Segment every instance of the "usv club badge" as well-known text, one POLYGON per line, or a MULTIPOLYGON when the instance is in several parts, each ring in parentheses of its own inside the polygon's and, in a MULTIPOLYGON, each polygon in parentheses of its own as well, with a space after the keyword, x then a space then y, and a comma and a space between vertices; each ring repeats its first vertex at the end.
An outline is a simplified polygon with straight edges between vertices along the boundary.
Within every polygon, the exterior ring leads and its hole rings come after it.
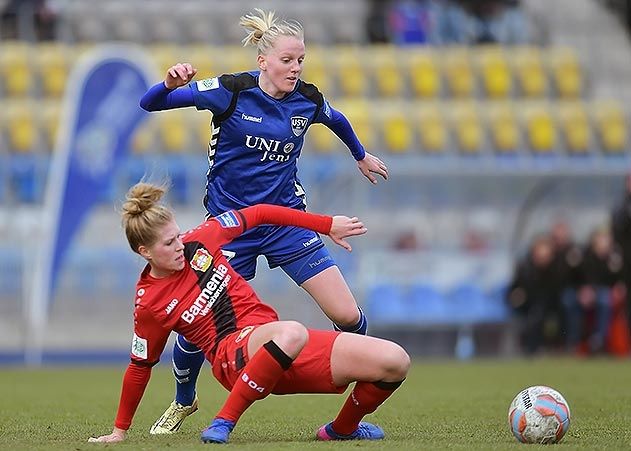
POLYGON ((297 137, 299 137, 305 130, 307 126, 308 119, 306 117, 300 116, 294 116, 292 117, 291 118, 291 125, 293 134, 297 137))

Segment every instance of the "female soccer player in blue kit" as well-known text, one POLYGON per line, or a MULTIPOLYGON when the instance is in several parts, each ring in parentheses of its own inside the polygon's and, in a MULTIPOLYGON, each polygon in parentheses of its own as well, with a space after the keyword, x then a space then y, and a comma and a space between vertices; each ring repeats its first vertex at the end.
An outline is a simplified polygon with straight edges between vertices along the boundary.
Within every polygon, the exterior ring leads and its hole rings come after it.
MULTIPOLYGON (((305 52, 303 27, 297 22, 278 20, 272 12, 256 11, 240 18, 240 25, 248 31, 244 44, 257 46, 257 71, 227 74, 190 83, 198 71, 189 63, 179 63, 169 68, 164 81, 153 86, 140 101, 141 107, 150 112, 194 106, 199 110, 208 110, 213 113, 208 154, 209 167, 204 203, 209 216, 216 216, 226 211, 263 203, 274 204, 302 210, 306 208, 305 193, 297 176, 297 163, 308 127, 314 123, 322 123, 332 130, 350 150, 362 174, 375 184, 377 174, 387 180, 388 170, 381 160, 365 151, 344 115, 332 108, 315 86, 300 80, 305 52)), ((366 334, 367 323, 335 262, 316 233, 295 227, 263 226, 252 229, 224 247, 233 268, 247 280, 255 276, 257 256, 265 255, 271 268, 279 266, 300 286, 308 292, 339 330, 366 334)), ((150 429, 153 434, 176 433, 185 417, 197 410, 195 385, 204 357, 201 351, 178 335, 173 354, 173 371, 177 380, 175 400, 150 429)))

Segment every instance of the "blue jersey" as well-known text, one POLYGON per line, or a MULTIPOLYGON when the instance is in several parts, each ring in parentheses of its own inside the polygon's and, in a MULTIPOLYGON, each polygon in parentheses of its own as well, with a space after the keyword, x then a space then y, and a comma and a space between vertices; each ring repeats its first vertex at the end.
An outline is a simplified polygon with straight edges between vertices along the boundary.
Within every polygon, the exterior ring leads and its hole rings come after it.
POLYGON ((299 80, 293 92, 280 99, 273 98, 261 90, 258 84, 258 71, 236 74, 229 74, 190 83, 195 105, 198 110, 208 110, 212 112, 211 135, 208 151, 209 168, 204 203, 209 213, 214 216, 226 211, 263 203, 273 204, 302 209, 306 206, 305 194, 297 174, 297 160, 300 155, 307 129, 313 123, 326 123, 332 121, 331 107, 314 85, 299 80))

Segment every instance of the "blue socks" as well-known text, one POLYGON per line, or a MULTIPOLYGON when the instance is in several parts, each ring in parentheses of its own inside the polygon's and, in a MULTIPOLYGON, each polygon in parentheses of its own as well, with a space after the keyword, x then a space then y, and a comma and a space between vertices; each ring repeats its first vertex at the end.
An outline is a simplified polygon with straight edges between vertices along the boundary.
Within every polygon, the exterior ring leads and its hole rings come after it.
POLYGON ((362 310, 358 305, 358 308, 360 315, 359 321, 355 325, 347 326, 341 326, 337 324, 333 325, 335 330, 340 331, 360 334, 361 335, 367 335, 367 318, 362 310))
POLYGON ((175 401, 182 405, 190 406, 195 398, 196 390, 196 382, 205 358, 203 352, 194 345, 185 340, 181 335, 178 335, 174 344, 172 366, 174 376, 176 380, 176 394, 175 401))

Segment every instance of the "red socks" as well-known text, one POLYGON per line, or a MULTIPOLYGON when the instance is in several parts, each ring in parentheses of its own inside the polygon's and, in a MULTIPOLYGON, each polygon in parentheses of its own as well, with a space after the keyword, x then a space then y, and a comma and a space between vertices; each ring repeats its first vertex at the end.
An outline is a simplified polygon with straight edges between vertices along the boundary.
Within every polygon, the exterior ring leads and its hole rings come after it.
POLYGON ((245 366, 240 376, 235 383, 222 408, 216 417, 236 422, 246 409, 255 401, 266 397, 273 389, 279 379, 292 363, 292 359, 283 352, 273 341, 269 341, 259 349, 245 366))
POLYGON ((395 382, 384 382, 380 381, 374 383, 361 381, 356 383, 345 403, 332 424, 332 429, 337 433, 341 435, 348 435, 354 432, 358 427, 359 423, 364 416, 373 412, 400 386, 403 381, 395 382))

